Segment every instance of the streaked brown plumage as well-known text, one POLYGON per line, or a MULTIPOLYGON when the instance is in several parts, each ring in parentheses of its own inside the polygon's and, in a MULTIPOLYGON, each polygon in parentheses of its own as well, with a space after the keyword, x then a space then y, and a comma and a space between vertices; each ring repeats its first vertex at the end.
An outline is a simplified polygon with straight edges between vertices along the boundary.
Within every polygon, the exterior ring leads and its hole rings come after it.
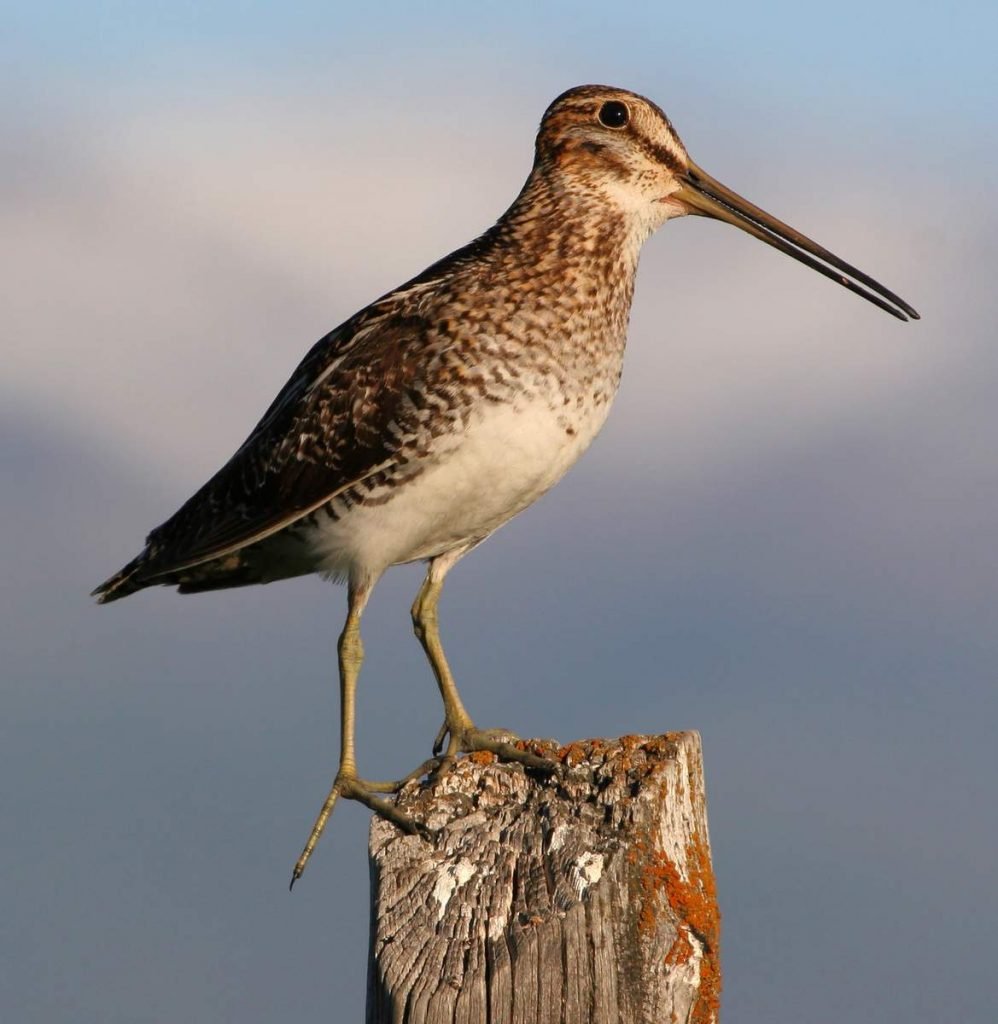
POLYGON ((176 585, 182 593, 218 589, 318 572, 349 580, 349 614, 340 642, 342 752, 337 778, 294 875, 299 876, 338 795, 360 799, 404 827, 414 827, 374 794, 384 788, 357 778, 353 741, 353 698, 361 657, 359 619, 374 584, 388 566, 425 558, 431 565, 412 614, 444 699, 445 719, 434 753, 448 736, 447 756, 475 748, 532 760, 495 737, 475 729, 458 696, 438 639, 436 604, 445 574, 460 557, 552 486, 586 448, 604 421, 618 385, 639 250, 648 236, 668 218, 693 213, 729 221, 834 279, 903 320, 918 315, 897 296, 721 185, 694 165, 661 109, 631 92, 602 86, 585 86, 565 92, 547 109, 538 134, 534 165, 522 192, 493 228, 349 319, 313 347, 240 449, 176 514, 152 532, 142 553, 94 592, 105 603, 155 584, 176 585))

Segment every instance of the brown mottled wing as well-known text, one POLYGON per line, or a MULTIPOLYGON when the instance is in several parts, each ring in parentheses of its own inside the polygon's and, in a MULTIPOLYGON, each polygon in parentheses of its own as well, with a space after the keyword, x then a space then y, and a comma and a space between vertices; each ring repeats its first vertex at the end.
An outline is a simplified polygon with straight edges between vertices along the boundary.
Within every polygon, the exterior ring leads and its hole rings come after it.
POLYGON ((386 313, 373 306, 336 329, 313 347, 247 440, 228 463, 172 517, 150 534, 140 576, 147 579, 217 558, 265 538, 324 504, 334 495, 390 464, 415 428, 413 397, 425 369, 424 351, 429 325, 423 317, 386 313))

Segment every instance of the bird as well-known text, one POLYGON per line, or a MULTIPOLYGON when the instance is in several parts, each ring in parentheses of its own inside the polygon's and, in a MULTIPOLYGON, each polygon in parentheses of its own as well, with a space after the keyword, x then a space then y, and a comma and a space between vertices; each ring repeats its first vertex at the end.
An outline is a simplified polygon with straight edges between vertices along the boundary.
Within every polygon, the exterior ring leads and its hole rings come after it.
POLYGON ((364 653, 359 623, 374 587, 387 568, 425 561, 427 571, 412 606, 412 622, 440 691, 445 720, 432 745, 433 757, 408 777, 477 750, 542 769, 550 764, 501 732, 479 729, 462 702, 440 639, 438 604, 446 576, 458 561, 549 490, 582 455, 602 427, 619 386, 639 252, 652 233, 670 219, 692 214, 729 223, 836 282, 902 321, 920 318, 913 307, 870 277, 712 178, 693 161, 665 113, 654 102, 623 88, 585 84, 562 93, 546 109, 537 132, 532 166, 520 193, 490 229, 344 321, 313 345, 236 453, 177 512, 149 534, 142 552, 92 593, 105 604, 157 584, 188 594, 259 584, 315 573, 347 585, 347 615, 337 643, 340 692, 340 751, 337 773, 291 879, 299 879, 338 799, 355 799, 410 833, 421 829, 385 797, 405 781, 373 782, 359 776, 354 734, 356 688, 364 653))

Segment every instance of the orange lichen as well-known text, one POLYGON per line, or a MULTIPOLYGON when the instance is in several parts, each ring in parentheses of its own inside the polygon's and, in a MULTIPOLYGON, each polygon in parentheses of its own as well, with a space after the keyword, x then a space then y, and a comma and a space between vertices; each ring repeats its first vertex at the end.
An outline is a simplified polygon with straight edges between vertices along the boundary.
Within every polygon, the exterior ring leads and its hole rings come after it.
POLYGON ((572 744, 559 748, 557 755, 559 761, 566 764, 570 767, 580 764, 586 759, 586 752, 583 746, 577 742, 572 744))
POLYGON ((659 895, 664 892, 668 903, 680 917, 686 917, 675 904, 673 895, 683 885, 676 867, 663 852, 655 850, 646 853, 644 849, 645 843, 636 843, 628 858, 635 863, 640 855, 644 854, 639 883, 641 891, 641 904, 638 920, 639 931, 647 936, 658 930, 659 895))
POLYGON ((689 962, 694 952, 688 936, 688 930, 681 926, 678 931, 677 936, 664 959, 665 965, 676 966, 689 962))
POLYGON ((665 759, 674 760, 676 753, 676 743, 673 737, 677 734, 667 734, 663 736, 653 736, 648 738, 643 746, 649 756, 658 759, 665 759))
POLYGON ((710 1024, 717 1021, 720 1002, 721 980, 718 958, 715 951, 713 955, 706 955, 700 964, 700 986, 698 992, 697 1000, 690 1018, 690 1024, 710 1024))
POLYGON ((489 751, 476 751, 467 756, 469 761, 480 766, 484 766, 489 765, 497 761, 496 755, 489 751))
MULTIPOLYGON (((637 842, 629 853, 630 863, 642 862, 638 883, 640 888, 639 931, 647 936, 658 930, 658 918, 663 898, 675 917, 685 924, 703 947, 703 956, 699 963, 700 982, 697 999, 691 1018, 691 1024, 708 1024, 717 1017, 721 982, 718 951, 720 920, 716 897, 716 887, 706 843, 699 833, 693 831, 686 849, 688 880, 684 880, 677 867, 664 852, 656 849, 648 850, 649 843, 637 842)), ((694 950, 683 928, 666 957, 666 963, 687 962, 694 950)))
POLYGON ((557 746, 552 740, 534 739, 518 739, 512 744, 518 749, 522 751, 531 753, 539 757, 550 758, 556 755, 557 750, 557 746))

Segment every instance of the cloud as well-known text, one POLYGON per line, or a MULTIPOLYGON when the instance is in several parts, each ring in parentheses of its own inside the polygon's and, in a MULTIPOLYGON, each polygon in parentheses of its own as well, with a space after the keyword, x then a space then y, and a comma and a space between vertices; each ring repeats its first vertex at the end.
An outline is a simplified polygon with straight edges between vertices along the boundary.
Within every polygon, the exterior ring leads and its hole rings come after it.
MULTIPOLYGON (((456 571, 443 607, 448 651, 481 721, 563 736, 693 724, 706 731, 716 856, 725 897, 728 998, 768 997, 764 973, 792 960, 790 1000, 880 992, 883 974, 962 977, 994 940, 965 927, 980 899, 980 850, 994 848, 994 824, 979 814, 993 770, 996 474, 993 198, 965 210, 907 167, 893 178, 840 149, 835 164, 796 151, 792 140, 779 152, 729 152, 707 169, 906 296, 926 318, 906 326, 732 229, 691 219, 669 225, 645 248, 622 391, 605 433, 564 484, 456 571), (874 947, 854 941, 859 916, 903 924, 874 947), (861 960, 846 989, 824 970, 842 949, 861 960), (938 902, 940 928, 924 928, 924 892, 938 902), (791 950, 765 947, 787 932, 810 936, 791 950)), ((7 872, 30 870, 61 882, 40 912, 37 886, 13 885, 22 999, 35 978, 58 1014, 66 1009, 47 983, 56 936, 75 1000, 172 1007, 244 999, 321 1001, 331 982, 357 1004, 364 955, 347 929, 329 929, 329 900, 286 902, 282 882, 336 757, 332 653, 343 596, 312 580, 181 600, 160 592, 97 611, 85 592, 136 550, 142 535, 231 453, 311 342, 339 320, 487 225, 513 196, 529 164, 532 124, 512 99, 492 106, 488 131, 421 119, 425 97, 362 99, 333 111, 302 95, 267 104, 215 100, 95 118, 67 106, 57 118, 16 121, 0 163, 0 268, 7 286, 1 465, 5 484, 4 749, 20 812, 7 872), (219 934, 248 936, 218 965, 219 934)), ((386 575, 364 622, 368 648, 359 719, 364 766, 391 774, 421 756, 438 722, 431 681, 405 619, 418 569, 386 575)), ((365 918, 361 828, 347 807, 316 861, 317 887, 336 879, 335 912, 355 923, 365 918)))
MULTIPOLYGON (((511 199, 528 167, 532 128, 501 107, 494 111, 487 142, 464 129, 428 133, 408 107, 354 104, 336 112, 289 100, 249 106, 230 101, 129 116, 96 127, 68 117, 43 139, 22 136, 13 147, 15 172, 0 196, 3 234, 11 240, 0 268, 12 288, 8 315, 15 340, 3 382, 7 400, 58 419, 160 474, 194 484, 233 450, 313 340, 376 295, 416 272, 490 223, 511 199)), ((752 453, 801 444, 816 433, 913 399, 949 357, 937 343, 947 281, 966 272, 972 254, 956 251, 942 269, 927 258, 917 230, 878 208, 879 177, 839 183, 817 166, 800 172, 808 191, 780 196, 775 210, 928 309, 927 324, 907 328, 733 230, 700 222, 669 225, 646 249, 637 295, 624 390, 609 436, 615 462, 634 471, 708 476, 727 472, 752 453)), ((922 183, 908 182, 913 205, 922 183)))

